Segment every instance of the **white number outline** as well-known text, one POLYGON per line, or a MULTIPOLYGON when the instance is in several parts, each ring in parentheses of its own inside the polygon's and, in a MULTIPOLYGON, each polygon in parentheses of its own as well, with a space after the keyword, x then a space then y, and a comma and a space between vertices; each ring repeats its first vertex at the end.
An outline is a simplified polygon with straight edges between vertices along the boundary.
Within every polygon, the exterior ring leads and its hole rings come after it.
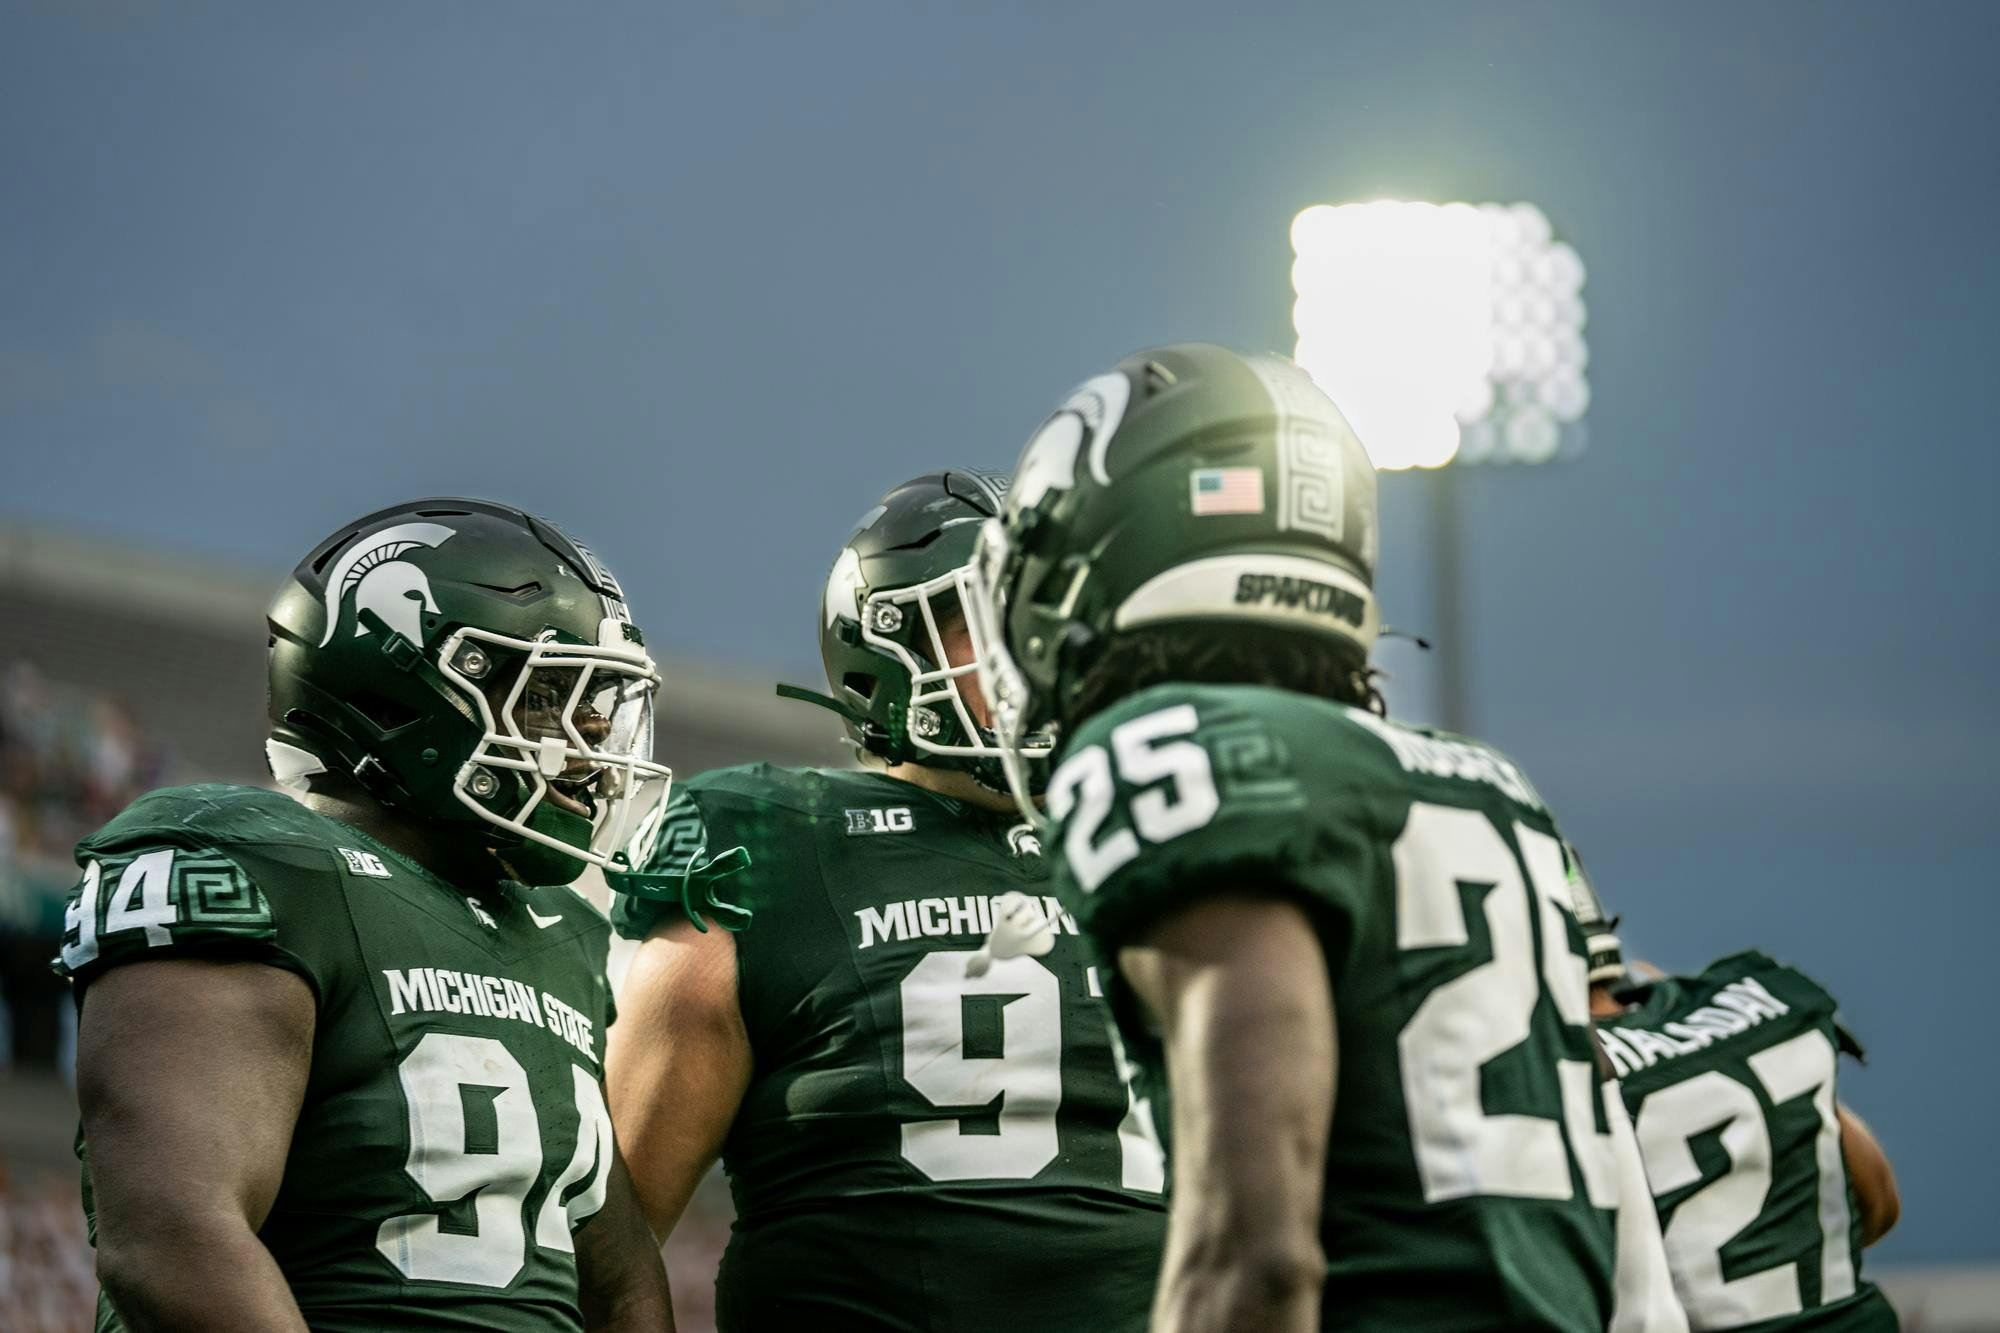
POLYGON ((1466 946, 1470 941, 1459 883, 1490 885, 1480 904, 1491 941, 1491 958, 1429 991, 1398 1036, 1399 1061, 1414 1156, 1426 1202, 1486 1195, 1562 1200, 1575 1197, 1570 1165, 1573 1160, 1595 1207, 1615 1206, 1617 1191, 1612 1135, 1595 1131, 1595 1070, 1585 1060, 1556 1061, 1560 1117, 1488 1113, 1482 1108, 1481 1067, 1530 1039, 1538 997, 1546 987, 1565 1026, 1582 1027, 1589 1021, 1586 969, 1569 945, 1564 899, 1558 896, 1563 854, 1553 838, 1515 822, 1518 858, 1489 816, 1475 810, 1415 801, 1393 848, 1399 950, 1466 946), (1538 967, 1531 909, 1539 916, 1541 941, 1538 967))
POLYGON ((1099 843, 1096 836, 1110 813, 1115 795, 1115 785, 1109 756, 1101 747, 1091 746, 1066 759, 1051 778, 1047 796, 1050 815, 1063 830, 1063 844, 1067 865, 1084 892, 1094 892, 1108 877, 1137 856, 1141 845, 1131 829, 1119 829, 1099 843))
POLYGON ((530 1232, 525 1205, 546 1165, 540 1124, 526 1070, 498 1038, 432 1030, 423 1035, 397 1065, 397 1077, 405 1100, 410 1148, 403 1170, 427 1200, 445 1205, 473 1195, 476 1230, 464 1235, 443 1232, 437 1212, 417 1212, 386 1218, 377 1228, 376 1250, 408 1280, 507 1288, 527 1264, 527 1245, 573 1254, 571 1229, 603 1207, 612 1157, 612 1129, 599 1083, 582 1067, 570 1064, 578 1122, 576 1147, 564 1172, 550 1184, 530 1232), (463 1091, 466 1086, 495 1087, 496 1151, 476 1154, 466 1152, 463 1091), (586 1178, 590 1183, 565 1204, 563 1192, 586 1178))
POLYGON ((110 934, 130 929, 144 928, 148 947, 170 944, 172 934, 165 928, 178 920, 177 908, 170 897, 174 850, 161 849, 138 855, 125 869, 107 907, 104 934, 110 934), (139 897, 139 906, 132 905, 135 896, 139 897))
MULTIPOLYGON (((1059 979, 1050 968, 1029 955, 996 961, 981 978, 965 975, 965 951, 944 949, 925 953, 898 984, 901 1009, 903 1078, 925 1100, 944 1111, 961 1110, 961 1116, 909 1122, 901 1127, 901 1154, 913 1166, 933 1181, 1027 1180, 1042 1172, 1059 1155, 1064 1009, 1059 979), (962 998, 968 995, 1014 996, 1002 1010, 1002 1043, 1000 1056, 965 1057, 962 998), (996 1095, 1001 1098, 998 1135, 968 1135, 963 1132, 963 1108, 988 1105, 996 1095)), ((1137 1098, 1131 1067, 1106 1014, 1115 1074, 1127 1092, 1127 1110, 1116 1131, 1122 1187, 1159 1194, 1165 1187, 1165 1159, 1153 1126, 1149 1101, 1137 1098)))
POLYGON ((74 945, 65 943, 60 951, 64 966, 74 971, 95 960, 99 952, 99 945, 96 912, 101 886, 102 867, 99 861, 91 860, 86 866, 77 901, 66 906, 64 914, 65 936, 72 929, 77 931, 77 939, 74 945))
POLYGON ((448 1204, 474 1195, 475 1230, 468 1235, 444 1232, 440 1213, 419 1212, 389 1217, 377 1226, 377 1249, 407 1279, 501 1288, 508 1286, 526 1264, 525 1200, 543 1169, 539 1122, 526 1070, 498 1038, 440 1031, 426 1031, 396 1068, 405 1101, 410 1148, 403 1170, 425 1198, 448 1204), (491 1103, 496 1125, 495 1153, 469 1153, 463 1091, 467 1086, 499 1087, 491 1103))
POLYGON ((577 1140, 570 1163, 549 1188, 536 1223, 535 1243, 543 1248, 574 1254, 573 1230, 604 1206, 614 1153, 613 1129, 601 1086, 581 1065, 571 1064, 574 1102, 579 1116, 577 1140), (565 1203, 563 1195, 572 1186, 588 1178, 588 1185, 565 1203))
POLYGON ((901 1126, 901 1154, 925 1176, 936 1181, 1032 1179, 1059 1153, 1057 1117, 1063 1098, 1061 1075, 1061 989, 1056 975, 1031 956, 998 960, 980 977, 967 976, 963 951, 935 950, 923 955, 901 981, 903 1079, 927 1101, 941 1108, 983 1107, 999 1097, 998 1134, 968 1135, 960 1118, 913 1121, 901 1126), (1003 994, 1001 1055, 991 1057, 966 1056, 963 997, 1003 994))
POLYGON ((1838 1053, 1824 1032, 1814 1029, 1751 1056, 1749 1063, 1776 1106, 1811 1092, 1820 1123, 1815 1136, 1819 1212, 1822 1232, 1821 1263, 1821 1305, 1852 1296, 1857 1288, 1851 1246, 1851 1215, 1847 1200, 1847 1180, 1835 1092, 1838 1053))
MULTIPOLYGON (((1804 1291, 1796 1259, 1724 1280, 1720 1252, 1763 1217, 1773 1180, 1774 1159, 1765 1109, 1745 1082, 1721 1070, 1710 1070, 1647 1094, 1638 1111, 1639 1135, 1654 1196, 1660 1198, 1700 1181, 1702 1172, 1690 1149, 1692 1140, 1721 1124, 1731 1168, 1680 1201, 1664 1232, 1678 1290, 1693 1323, 1718 1330, 1804 1312, 1804 1291)), ((1821 1274, 1820 1307, 1850 1297, 1856 1289, 1846 1177, 1834 1091, 1838 1055, 1825 1034, 1815 1028, 1749 1056, 1750 1069, 1775 1107, 1810 1093, 1821 1124, 1815 1133, 1821 1274)))
POLYGON ((93 962, 99 956, 101 936, 143 927, 148 948, 166 945, 173 939, 168 928, 178 920, 178 907, 171 899, 172 865, 176 850, 168 847, 140 854, 127 864, 107 903, 101 930, 97 912, 102 891, 102 862, 94 858, 86 864, 77 899, 64 907, 64 934, 76 930, 77 942, 60 946, 63 965, 73 971, 93 962))
POLYGON ((1128 721, 1113 730, 1110 739, 1119 774, 1128 784, 1149 788, 1133 797, 1129 807, 1137 834, 1149 843, 1162 844, 1208 824, 1220 809, 1220 802, 1206 749, 1191 740, 1169 741, 1173 737, 1189 735, 1198 728, 1199 718, 1192 704, 1181 704, 1128 721), (1163 782, 1170 784, 1171 791, 1152 786, 1163 782))
POLYGON ((1064 828, 1064 851, 1069 868, 1084 892, 1095 892, 1108 877, 1140 854, 1140 838, 1157 845, 1209 824, 1221 807, 1207 751, 1198 742, 1171 740, 1197 731, 1200 719, 1193 704, 1180 704, 1132 719, 1112 729, 1109 756, 1101 746, 1086 747, 1064 761, 1051 778, 1047 799, 1051 817, 1064 828), (1115 793, 1113 754, 1116 772, 1127 784, 1148 788, 1133 797, 1129 805, 1133 828, 1117 830, 1100 842, 1097 836, 1112 809, 1115 793))

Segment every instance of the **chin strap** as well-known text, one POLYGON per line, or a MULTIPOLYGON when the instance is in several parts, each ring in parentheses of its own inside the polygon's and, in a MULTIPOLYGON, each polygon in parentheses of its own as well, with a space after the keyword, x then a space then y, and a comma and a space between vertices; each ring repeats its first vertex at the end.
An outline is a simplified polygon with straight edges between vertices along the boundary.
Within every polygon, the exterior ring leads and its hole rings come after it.
POLYGON ((870 719, 849 705, 830 696, 802 687, 780 683, 775 688, 776 696, 809 703, 830 710, 854 726, 866 728, 870 723, 870 719))
POLYGON ((640 898, 677 904, 700 932, 707 933, 709 927, 703 916, 712 916, 725 931, 739 932, 750 924, 753 915, 750 910, 719 898, 715 887, 724 880, 750 868, 753 860, 745 847, 737 846, 704 861, 707 849, 704 843, 691 853, 685 866, 677 873, 624 870, 607 870, 606 879, 616 891, 640 898))
POLYGON ((1402 639, 1413 643, 1419 650, 1429 652, 1432 648, 1431 642, 1421 635, 1384 624, 1379 631, 1379 637, 1402 639))
POLYGON ((894 763, 912 762, 918 760, 918 752, 908 743, 902 705, 891 703, 889 734, 885 737, 882 725, 848 704, 827 695, 802 687, 779 683, 775 688, 776 696, 809 703, 835 713, 856 730, 864 738, 863 747, 894 763))

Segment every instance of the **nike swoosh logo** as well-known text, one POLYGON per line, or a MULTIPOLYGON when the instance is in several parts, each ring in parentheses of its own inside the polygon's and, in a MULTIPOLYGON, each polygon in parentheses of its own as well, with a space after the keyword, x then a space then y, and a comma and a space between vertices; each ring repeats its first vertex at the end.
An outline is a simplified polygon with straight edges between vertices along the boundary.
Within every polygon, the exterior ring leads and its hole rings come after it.
POLYGON ((561 922, 563 918, 561 914, 545 917, 538 913, 530 906, 527 910, 530 917, 539 928, 546 929, 561 922))

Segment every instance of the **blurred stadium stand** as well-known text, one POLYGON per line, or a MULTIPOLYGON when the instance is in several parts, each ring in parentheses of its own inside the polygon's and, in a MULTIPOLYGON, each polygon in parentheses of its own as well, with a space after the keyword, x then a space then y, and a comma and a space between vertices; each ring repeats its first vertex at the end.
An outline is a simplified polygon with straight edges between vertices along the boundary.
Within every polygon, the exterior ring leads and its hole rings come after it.
MULTIPOLYGON (((162 784, 204 780, 263 783, 265 611, 283 571, 261 576, 45 529, 0 525, 0 859, 0 1241, 0 1331, 22 1333, 88 1328, 95 1287, 77 1194, 74 1102, 65 1079, 70 1031, 66 991, 46 968, 59 943, 64 894, 74 878, 71 845, 143 791, 162 784)), ((663 658, 668 683, 658 707, 656 751, 682 774, 757 758, 787 763, 841 764, 836 728, 821 712, 775 699, 768 682, 663 658)), ((668 1251, 683 1331, 713 1328, 713 1277, 732 1214, 719 1177, 702 1189, 668 1251)))
MULTIPOLYGON (((0 1333, 68 1333, 88 1327, 96 1289, 78 1198, 72 1142, 76 1109, 61 1071, 67 1059, 67 996, 45 966, 60 938, 62 897, 75 875, 69 847, 137 794, 155 785, 196 780, 268 781, 262 764, 264 611, 279 575, 260 577, 65 534, 0 525, 0 834, 0 1181, 0 1333)), ((793 764, 840 764, 846 758, 824 713, 774 699, 768 683, 666 658, 656 750, 682 774, 757 759, 793 764)), ((1911 1268, 1868 1272, 1894 1297, 1912 1333, 2000 1331, 2000 1274, 1989 1268, 1911 1268)), ((725 1182, 714 1173, 698 1192, 667 1250, 682 1333, 713 1330, 713 1279, 733 1215, 725 1182)), ((629 948, 614 952, 613 977, 621 975, 629 948)))

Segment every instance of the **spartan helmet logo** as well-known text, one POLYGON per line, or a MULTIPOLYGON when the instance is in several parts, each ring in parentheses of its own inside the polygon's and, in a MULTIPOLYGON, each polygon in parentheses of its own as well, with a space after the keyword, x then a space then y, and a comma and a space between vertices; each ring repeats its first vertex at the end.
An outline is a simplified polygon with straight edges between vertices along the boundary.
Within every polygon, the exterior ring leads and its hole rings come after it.
POLYGON ((1088 445, 1087 460, 1091 476, 1102 486, 1111 482, 1104 463, 1107 448, 1123 419, 1130 397, 1130 384, 1121 372, 1107 372, 1085 382, 1045 421, 1024 451, 1008 497, 1011 512, 1033 509, 1049 492, 1075 488, 1078 460, 1088 445))
POLYGON ((327 577, 326 628, 319 646, 330 644, 338 624, 341 606, 352 593, 356 620, 354 634, 358 637, 371 632, 358 618, 363 608, 372 610, 394 631, 415 644, 422 644, 422 612, 437 610, 426 575, 418 566, 397 557, 416 547, 435 548, 456 534, 455 530, 434 523, 414 522, 387 527, 360 539, 334 564, 327 577))
POLYGON ((1037 831, 1032 824, 1024 823, 1015 825, 1008 829, 1007 834, 1010 850, 1015 857, 1041 857, 1043 853, 1041 841, 1037 831))
POLYGON ((857 552, 850 546, 844 548, 831 570, 823 598, 823 614, 825 626, 830 627, 839 618, 858 621, 860 617, 860 591, 863 585, 863 577, 857 552))

